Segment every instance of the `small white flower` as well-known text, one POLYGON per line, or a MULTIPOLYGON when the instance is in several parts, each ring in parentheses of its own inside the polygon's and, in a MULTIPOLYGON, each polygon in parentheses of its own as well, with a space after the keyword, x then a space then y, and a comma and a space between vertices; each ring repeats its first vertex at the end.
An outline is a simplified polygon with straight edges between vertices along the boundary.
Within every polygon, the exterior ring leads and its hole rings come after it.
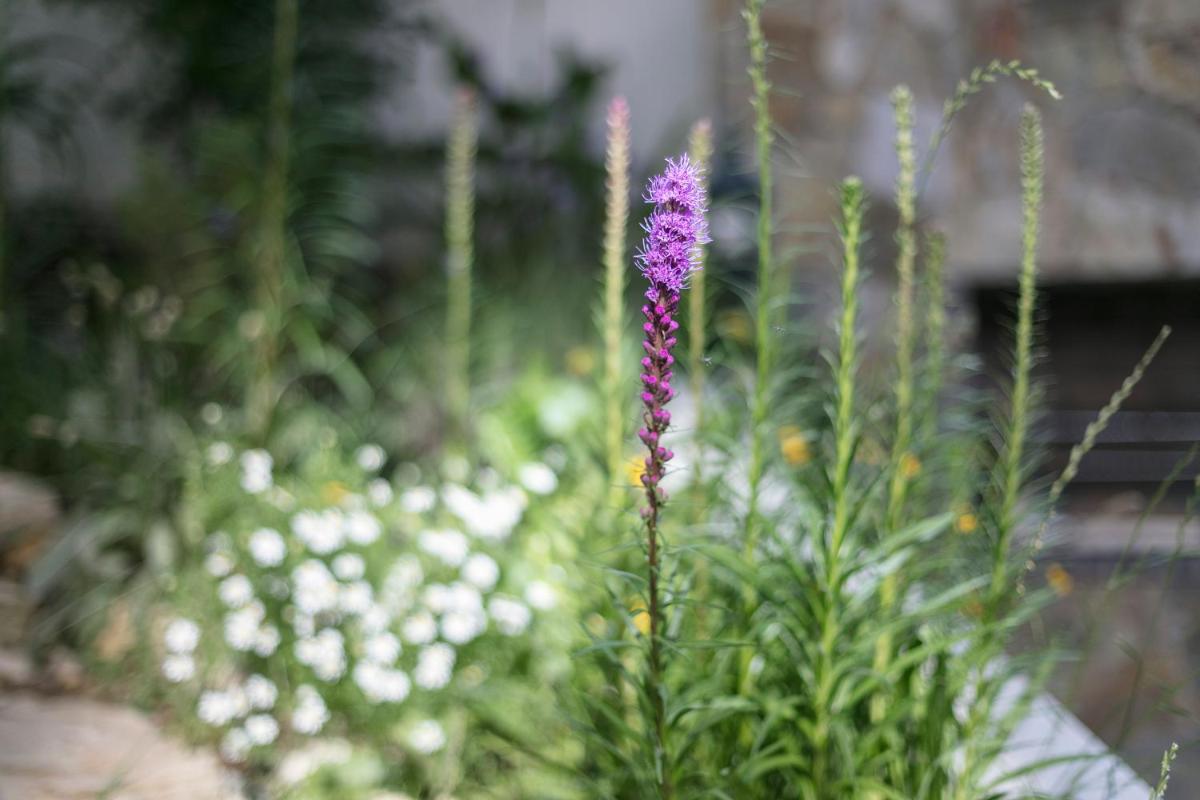
POLYGON ((323 699, 317 690, 310 685, 304 684, 298 686, 295 694, 296 704, 291 717, 291 726, 296 732, 307 735, 315 735, 320 731, 328 720, 330 715, 323 699))
POLYGON ((469 584, 461 582, 455 582, 448 587, 448 600, 446 608, 447 612, 471 613, 483 610, 483 597, 477 588, 469 584))
POLYGON ((382 478, 377 478, 370 481, 367 488, 367 496, 373 506, 380 507, 387 506, 394 499, 394 493, 391 484, 386 480, 382 478))
POLYGON ((221 578, 229 575, 235 565, 233 561, 226 552, 217 551, 209 554, 205 559, 204 565, 207 572, 214 577, 221 578))
POLYGON ((526 630, 531 620, 531 613, 528 607, 517 600, 502 596, 495 596, 488 602, 488 612, 502 633, 511 636, 519 635, 526 630))
POLYGON ((415 724, 409 732, 407 740, 410 747, 420 753, 427 755, 437 752, 445 746, 446 736, 442 726, 434 720, 424 720, 415 724))
POLYGON ((549 466, 540 462, 532 462, 522 465, 518 470, 518 479, 525 489, 539 495, 548 495, 557 489, 558 481, 556 474, 549 466))
POLYGON ((451 588, 443 584, 433 583, 426 586, 422 594, 422 603, 431 611, 436 614, 441 614, 447 611, 451 602, 451 588))
POLYGON ((240 608, 251 602, 254 597, 252 582, 245 575, 235 574, 223 579, 218 588, 218 595, 223 603, 230 608, 240 608))
POLYGON ((393 563, 384 580, 381 591, 381 604, 394 615, 399 615, 408 609, 414 601, 414 593, 424 580, 424 573, 420 563, 415 556, 407 555, 399 558, 393 563))
POLYGON ((233 686, 227 690, 227 694, 234 709, 234 717, 239 718, 243 717, 251 711, 251 706, 248 698, 243 688, 239 686, 233 686))
POLYGON ((427 611, 422 610, 405 620, 402 627, 402 634, 405 640, 413 644, 426 644, 434 640, 437 633, 437 625, 433 616, 427 611))
POLYGON ((168 655, 162 662, 162 673, 167 680, 173 683, 181 683, 191 679, 195 673, 195 664, 193 658, 190 654, 177 654, 168 655))
POLYGON ((386 454, 381 446, 374 444, 362 445, 356 452, 355 459, 359 467, 365 471, 370 472, 376 471, 384 465, 386 458, 386 454))
POLYGON ((227 761, 237 763, 244 760, 253 743, 245 730, 241 728, 234 728, 227 732, 220 745, 220 753, 227 761))
POLYGON ((457 652, 449 645, 442 643, 435 643, 423 648, 419 654, 414 676, 416 684, 423 689, 434 690, 442 688, 448 684, 451 678, 457 652))
POLYGON ((406 490, 400 495, 400 505, 404 511, 414 514, 422 514, 431 511, 436 503, 437 496, 434 490, 427 486, 417 486, 406 490))
POLYGON ((345 673, 346 659, 343 636, 337 629, 327 628, 318 632, 315 636, 298 640, 295 646, 296 658, 302 663, 308 665, 319 679, 329 682, 336 681, 345 673))
POLYGON ((273 655, 279 646, 281 637, 278 628, 273 625, 264 625, 257 632, 253 646, 253 650, 256 655, 265 658, 273 655))
POLYGON ((346 536, 351 542, 361 545, 369 545, 378 539, 382 532, 382 526, 378 519, 368 511, 362 510, 355 510, 345 515, 344 530, 346 536))
POLYGON ((361 579, 365 572, 365 562, 360 555, 353 553, 343 553, 334 558, 331 569, 338 579, 347 581, 361 579))
POLYGON ((269 714, 255 714, 245 719, 244 728, 249 742, 253 745, 266 745, 271 743, 277 738, 279 731, 278 722, 269 714))
POLYGON ((250 707, 260 710, 266 710, 272 708, 278 699, 278 691, 276 685, 269 679, 262 675, 256 674, 250 676, 245 682, 243 689, 250 707))
POLYGON ((338 603, 340 610, 347 614, 354 615, 362 615, 374 607, 373 591, 371 586, 368 582, 360 580, 341 586, 339 590, 338 603))
POLYGON ((231 461, 234 453, 233 448, 227 442, 214 442, 207 448, 206 455, 209 464, 213 466, 223 466, 231 461))
POLYGON ((220 422, 223 416, 223 410, 220 405, 214 402, 207 402, 201 408, 201 417, 204 422, 210 426, 215 426, 220 422))
POLYGON ((400 670, 387 668, 376 663, 364 661, 358 663, 353 672, 353 678, 368 700, 375 702, 401 702, 406 699, 411 690, 411 682, 406 673, 400 670))
POLYGON ((293 587, 293 600, 296 606, 302 613, 312 616, 336 608, 339 598, 339 584, 322 561, 310 558, 295 568, 292 573, 293 587))
POLYGON ((297 611, 294 609, 289 609, 291 612, 291 625, 297 637, 302 638, 314 636, 316 629, 316 621, 313 615, 297 611))
POLYGON ((275 778, 284 788, 300 784, 322 767, 328 765, 348 763, 354 751, 348 741, 337 739, 323 739, 308 744, 304 747, 297 750, 291 750, 284 755, 274 773, 275 778))
POLYGON ((374 604, 359 617, 359 624, 362 631, 369 634, 382 632, 388 629, 392 622, 393 616, 385 606, 374 604))
POLYGON ((526 602, 534 608, 543 611, 547 611, 556 607, 558 600, 556 591, 549 583, 539 580, 534 580, 527 585, 524 595, 526 602))
POLYGON ((487 629, 487 615, 480 609, 471 611, 451 611, 442 617, 440 627, 443 638, 452 644, 461 645, 465 644, 476 638, 487 629))
POLYGON ((495 560, 486 554, 476 553, 468 557, 462 567, 462 578, 485 592, 491 590, 499 580, 499 568, 495 560))
POLYGON ((257 643, 264 614, 264 610, 260 602, 256 601, 249 605, 227 614, 224 623, 224 637, 229 646, 238 651, 248 651, 253 649, 257 643))
POLYGON ((270 488, 273 484, 272 470, 273 466, 273 459, 264 449, 245 451, 240 458, 241 472, 241 485, 244 491, 251 494, 259 494, 270 488))
POLYGON ((260 528, 253 532, 249 539, 248 545, 251 556, 259 566, 276 566, 282 563, 286 554, 286 543, 278 531, 270 528, 260 528))
POLYGON ((175 618, 167 626, 164 632, 164 643, 168 652, 180 654, 189 654, 194 651, 199 641, 200 633, 200 628, 194 621, 184 618, 175 618))
POLYGON ((421 532, 418 536, 418 546, 425 552, 449 566, 456 567, 462 564, 469 552, 469 543, 465 535, 452 529, 428 530, 421 532))
POLYGON ((383 665, 390 665, 394 663, 400 654, 402 648, 399 639, 390 632, 383 632, 371 636, 365 641, 363 650, 365 659, 383 665))
POLYGON ((296 513, 291 520, 291 528, 296 537, 311 551, 319 555, 325 555, 340 549, 344 543, 343 514, 339 509, 327 509, 323 511, 303 510, 296 513))
POLYGON ((227 692, 215 690, 207 690, 202 693, 197 704, 197 715, 200 720, 213 727, 222 727, 234 719, 237 713, 237 706, 234 700, 227 692))

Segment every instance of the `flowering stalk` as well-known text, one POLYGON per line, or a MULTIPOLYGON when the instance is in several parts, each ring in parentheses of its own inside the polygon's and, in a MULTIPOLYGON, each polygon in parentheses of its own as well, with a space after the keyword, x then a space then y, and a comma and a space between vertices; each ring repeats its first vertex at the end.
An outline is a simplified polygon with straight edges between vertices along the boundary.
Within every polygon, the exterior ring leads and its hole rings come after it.
POLYGON ((275 372, 285 305, 288 177, 290 156, 289 137, 299 14, 297 0, 276 0, 274 11, 275 28, 273 37, 268 114, 268 138, 264 170, 261 227, 261 250, 256 261, 256 299, 264 324, 254 343, 254 372, 249 384, 247 407, 251 431, 258 437, 265 437, 276 398, 275 372))
POLYGON ((1043 194, 1043 134, 1040 114, 1031 104, 1026 104, 1020 122, 1020 155, 1023 219, 1022 236, 1022 259, 1020 267, 1011 407, 1003 433, 1003 447, 998 466, 995 529, 992 556, 992 576, 990 589, 984 606, 980 641, 974 650, 980 665, 974 666, 978 676, 975 694, 978 699, 964 725, 964 750, 954 798, 960 800, 976 796, 977 783, 986 766, 987 757, 978 744, 983 726, 991 719, 996 683, 993 676, 987 675, 981 665, 993 656, 1001 642, 1003 616, 1010 606, 1012 584, 1011 555, 1012 538, 1018 522, 1018 506, 1024 485, 1026 445, 1033 412, 1034 315, 1036 295, 1036 261, 1040 211, 1043 194))
POLYGON ((1024 478, 1023 462, 1034 401, 1032 385, 1035 293, 1036 289, 1036 256, 1043 189, 1043 137, 1040 113, 1028 103, 1021 116, 1020 144, 1023 217, 1022 240, 1022 261, 1019 279, 1019 295, 1011 411, 1001 463, 1001 492, 993 557, 993 571, 989 612, 996 612, 1004 603, 1008 584, 1011 540, 1018 523, 1018 506, 1024 478))
POLYGON ((465 88, 459 92, 446 155, 446 216, 445 227, 447 284, 445 377, 447 406, 452 426, 452 436, 465 440, 470 402, 470 380, 469 376, 473 247, 474 171, 478 132, 475 93, 465 88))
POLYGON ((659 525, 660 510, 667 497, 659 486, 673 454, 661 441, 670 423, 670 412, 665 408, 675 394, 672 384, 674 360, 672 350, 677 343, 679 302, 689 274, 698 268, 699 246, 708 241, 705 217, 706 197, 698 170, 685 154, 678 161, 668 160, 666 170, 651 180, 644 199, 655 207, 644 227, 647 234, 637 258, 642 274, 650 284, 645 293, 647 303, 641 308, 645 318, 641 382, 644 425, 637 434, 648 450, 642 479, 647 503, 641 512, 645 523, 648 574, 649 656, 647 690, 652 702, 656 764, 660 794, 663 798, 672 796, 665 742, 665 707, 662 685, 659 525))
POLYGON ((747 37, 751 58, 749 74, 753 91, 751 100, 755 121, 755 142, 759 184, 759 210, 757 224, 758 267, 756 295, 756 375, 751 410, 751 448, 748 481, 749 486, 744 549, 747 559, 752 559, 755 553, 759 532, 758 508, 760 484, 765 470, 765 426, 768 410, 768 387, 774 358, 773 315, 775 265, 772 252, 773 185, 771 163, 771 152, 774 137, 771 122, 769 103, 771 85, 767 77, 767 41, 762 30, 761 17, 765 0, 748 0, 743 14, 747 24, 747 37))
MULTIPOLYGON (((704 352, 707 333, 706 328, 706 297, 704 263, 704 252, 702 248, 698 255, 698 267, 694 277, 688 304, 689 346, 689 370, 694 406, 696 435, 699 436, 703 426, 704 352)), ((689 156, 692 162, 702 174, 707 172, 712 155, 712 128, 710 120, 702 119, 693 126, 689 141, 689 156)), ((699 471, 700 461, 696 461, 695 481, 699 484, 700 476, 699 471)))
MULTIPOLYGON (((913 124, 912 95, 908 87, 901 85, 895 88, 891 96, 896 122, 895 147, 899 164, 895 195, 899 221, 896 239, 898 247, 897 266, 898 288, 897 294, 896 411, 896 429, 892 449, 884 536, 896 533, 901 527, 911 474, 905 463, 912 462, 913 404, 914 382, 913 366, 915 338, 914 301, 914 269, 917 245, 914 229, 916 208, 915 181, 916 160, 913 142, 913 124)), ((899 577, 896 571, 890 571, 881 583, 881 612, 886 616, 891 613, 899 592, 899 577)), ((874 666, 876 672, 881 675, 888 669, 893 647, 892 631, 887 628, 877 641, 874 666)), ((872 699, 870 711, 872 721, 878 723, 886 711, 886 697, 881 691, 872 699)))
POLYGON ((922 419, 922 441, 930 441, 937 431, 937 414, 945 364, 945 334, 946 322, 944 265, 945 237, 942 233, 932 232, 926 237, 924 267, 924 285, 926 296, 925 327, 924 332, 925 354, 922 419))
POLYGON ((614 492, 619 492, 625 467, 623 454, 624 440, 627 429, 623 420, 621 393, 623 334, 625 323, 623 300, 626 285, 624 268, 629 199, 630 117, 628 104, 623 97, 616 97, 610 102, 607 119, 608 139, 606 156, 607 196, 603 252, 605 280, 604 295, 604 334, 605 363, 603 388, 606 410, 606 456, 610 483, 614 492))

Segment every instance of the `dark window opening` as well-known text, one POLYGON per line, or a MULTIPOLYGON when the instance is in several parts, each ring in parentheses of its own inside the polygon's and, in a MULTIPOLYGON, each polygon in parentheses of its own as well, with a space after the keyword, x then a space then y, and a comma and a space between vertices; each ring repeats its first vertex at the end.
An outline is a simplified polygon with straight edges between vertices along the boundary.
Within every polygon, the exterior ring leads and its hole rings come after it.
MULTIPOLYGON (((1200 439, 1200 280, 1144 282, 1066 283, 1041 287, 1038 297, 1039 379, 1042 386, 1044 415, 1036 436, 1048 447, 1047 474, 1059 474, 1072 447, 1082 439, 1086 427, 1132 370, 1165 323, 1173 332, 1147 373, 1099 439, 1063 500, 1062 511, 1075 515, 1139 513, 1156 490, 1200 439)), ((978 344, 988 378, 1006 375, 1011 363, 1016 296, 1013 287, 981 287, 974 290, 973 298, 978 317, 978 344)), ((1158 513, 1182 512, 1198 467, 1192 462, 1158 508, 1158 513)))

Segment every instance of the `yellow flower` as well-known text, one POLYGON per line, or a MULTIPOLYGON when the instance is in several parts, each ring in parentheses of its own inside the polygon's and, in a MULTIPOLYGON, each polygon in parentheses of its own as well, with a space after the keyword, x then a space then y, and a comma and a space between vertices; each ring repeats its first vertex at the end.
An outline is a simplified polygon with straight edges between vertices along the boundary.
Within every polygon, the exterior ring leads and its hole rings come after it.
POLYGON ((643 635, 649 635, 651 618, 644 604, 641 600, 635 600, 631 606, 630 610, 633 624, 637 631, 643 635))
POLYGON ((641 479, 646 470, 644 457, 637 456, 626 462, 626 472, 630 484, 636 487, 640 487, 643 485, 641 479))
POLYGON ((578 345, 569 349, 565 357, 566 365, 568 372, 577 377, 584 377, 592 373, 596 365, 595 354, 591 348, 583 345, 578 345))
POLYGON ((919 459, 911 453, 904 453, 900 460, 899 467, 902 475, 906 480, 910 480, 916 477, 921 471, 921 463, 919 459))
POLYGON ((976 516, 969 507, 964 507, 958 514, 956 518, 954 527, 957 532, 964 535, 973 533, 978 527, 978 520, 976 516))
POLYGON ((783 456, 790 465, 800 465, 808 463, 811 459, 811 453, 808 440, 798 426, 788 425, 780 428, 779 433, 780 449, 783 456))
POLYGON ((1047 568, 1045 573, 1047 582, 1050 587, 1058 596, 1063 597, 1069 595, 1073 591, 1074 585, 1074 579, 1067 570, 1058 563, 1053 563, 1047 568))
POLYGON ((335 505, 340 503, 350 492, 349 488, 340 481, 330 481, 321 486, 321 497, 326 503, 335 505))

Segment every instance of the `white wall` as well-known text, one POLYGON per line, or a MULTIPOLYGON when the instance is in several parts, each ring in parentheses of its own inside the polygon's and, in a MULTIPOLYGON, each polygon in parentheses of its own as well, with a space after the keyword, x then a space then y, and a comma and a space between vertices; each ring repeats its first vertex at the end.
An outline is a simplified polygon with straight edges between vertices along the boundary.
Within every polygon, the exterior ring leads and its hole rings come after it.
MULTIPOLYGON (((598 147, 603 127, 603 104, 612 94, 624 94, 631 105, 635 156, 641 161, 682 150, 688 128, 698 117, 714 114, 717 94, 716 34, 709 0, 440 0, 427 3, 428 12, 443 21, 479 54, 485 74, 503 91, 535 96, 546 93, 554 84, 558 53, 566 48, 611 66, 609 78, 601 92, 593 127, 598 147)), ((416 57, 414 85, 398 83, 379 110, 385 130, 393 136, 430 135, 444 129, 450 110, 453 90, 443 61, 434 47, 423 45, 416 57)))
MULTIPOLYGON (((558 56, 564 49, 612 67, 597 100, 590 127, 597 152, 602 149, 604 105, 613 94, 625 94, 632 110, 635 159, 642 164, 682 150, 688 129, 698 117, 715 114, 718 93, 717 42, 710 0, 424 0, 423 4, 394 0, 398 13, 426 12, 460 36, 480 56, 485 73, 500 91, 533 96, 545 95, 558 76, 558 56)), ((26 195, 51 187, 69 188, 101 204, 129 186, 136 172, 136 127, 117 124, 98 107, 83 109, 72 139, 78 160, 65 170, 48 158, 36 141, 14 126, 9 126, 4 158, 10 189, 26 195)), ((56 81, 70 83, 87 79, 99 65, 121 64, 103 83, 107 91, 137 84, 132 72, 144 67, 144 58, 112 58, 112 47, 129 39, 106 16, 73 6, 48 6, 34 0, 13 5, 7 37, 17 40, 49 34, 78 42, 78 49, 67 58, 56 56, 39 63, 56 81)), ((398 139, 440 136, 449 118, 453 89, 443 56, 434 45, 419 44, 408 80, 399 76, 378 106, 378 119, 385 135, 398 139)), ((404 48, 383 31, 379 46, 404 48)))

